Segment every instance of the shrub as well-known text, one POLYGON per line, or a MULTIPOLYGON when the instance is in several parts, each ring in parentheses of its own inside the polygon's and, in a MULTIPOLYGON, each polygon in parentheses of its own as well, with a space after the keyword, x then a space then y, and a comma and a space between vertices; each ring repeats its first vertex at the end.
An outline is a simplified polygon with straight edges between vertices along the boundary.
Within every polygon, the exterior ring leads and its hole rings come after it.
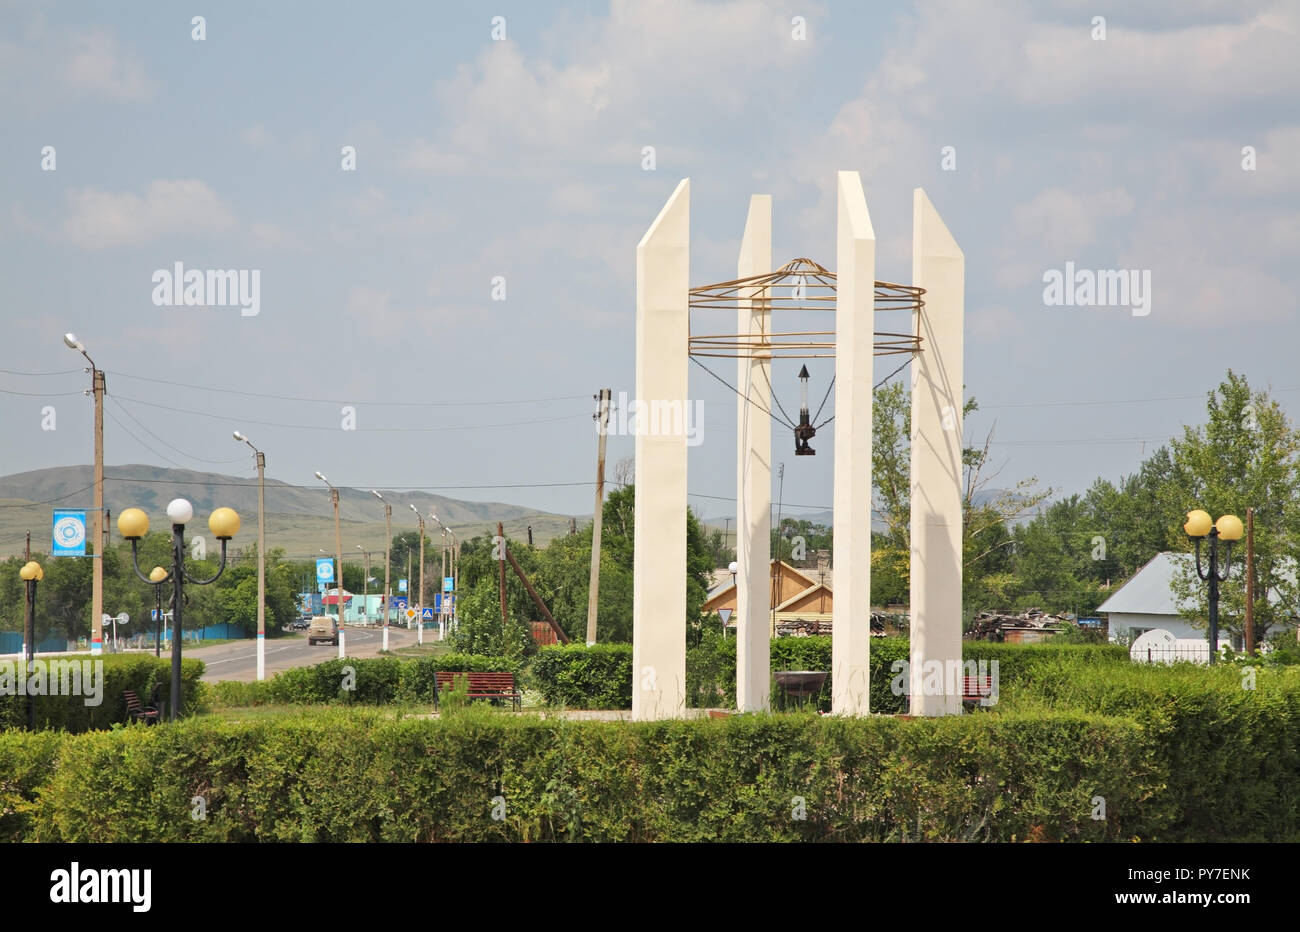
POLYGON ((292 668, 260 683, 221 682, 213 685, 210 697, 215 704, 230 707, 270 703, 309 704, 336 702, 376 705, 399 701, 433 703, 437 671, 507 672, 518 673, 518 664, 505 658, 448 653, 438 656, 425 656, 409 660, 389 657, 332 659, 309 667, 292 668))
POLYGON ((545 647, 539 650, 530 667, 531 677, 549 705, 572 708, 625 709, 632 707, 632 645, 624 644, 571 644, 545 647))
POLYGON ((234 724, 205 720, 36 741, 19 733, 0 734, 0 760, 23 775, 16 814, 2 825, 11 837, 44 841, 687 841, 1116 840, 1159 835, 1168 810, 1146 804, 1164 782, 1140 727, 1132 721, 1074 713, 1032 712, 907 721, 885 718, 844 719, 797 715, 653 722, 578 722, 499 714, 477 707, 445 719, 384 720, 360 709, 307 719, 234 724), (1092 796, 1107 798, 1107 819, 1091 820, 1092 796), (206 818, 192 819, 193 797, 202 797, 206 818))
MULTIPOLYGON (((58 729, 76 732, 107 728, 126 721, 124 690, 134 690, 143 703, 148 702, 154 686, 160 684, 162 702, 169 700, 171 665, 169 658, 158 658, 144 654, 111 654, 100 657, 73 655, 59 660, 102 662, 102 695, 98 705, 85 705, 89 685, 83 681, 80 695, 43 695, 35 697, 37 728, 42 729, 58 729)), ((181 666, 183 703, 181 711, 184 716, 200 710, 203 697, 200 680, 205 668, 203 661, 183 657, 181 666)), ((21 728, 27 726, 26 696, 12 695, 0 699, 0 727, 21 728)))

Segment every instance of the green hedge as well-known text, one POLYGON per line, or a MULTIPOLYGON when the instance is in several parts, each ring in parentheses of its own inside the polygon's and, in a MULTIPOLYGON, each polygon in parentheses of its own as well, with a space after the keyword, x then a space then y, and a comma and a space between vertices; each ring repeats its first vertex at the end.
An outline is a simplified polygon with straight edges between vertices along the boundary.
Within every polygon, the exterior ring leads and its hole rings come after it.
POLYGON ((236 841, 797 841, 1122 840, 1160 837, 1171 809, 1149 804, 1166 780, 1140 727, 1132 721, 1093 715, 1042 712, 905 721, 891 718, 846 719, 796 715, 658 722, 581 722, 510 715, 477 708, 437 720, 410 718, 394 721, 357 709, 304 720, 231 723, 202 720, 81 735, 0 734, 0 759, 7 774, 0 831, 10 840, 93 842, 236 841), (1106 797, 1106 819, 1091 819, 1096 795, 1106 797))
POLYGON ((1211 669, 1190 664, 1162 665, 1132 664, 1100 668, 1084 673, 1041 667, 1001 704, 1005 712, 1083 709, 1137 720, 1150 736, 1169 789, 1152 803, 1169 807, 1167 840, 1209 842, 1215 841, 1300 840, 1300 667, 1258 668, 1252 677, 1240 666, 1226 665, 1211 669))
MULTIPOLYGON (((97 705, 85 705, 90 684, 83 682, 80 695, 43 695, 35 697, 37 726, 76 732, 109 728, 126 720, 124 690, 135 690, 142 703, 147 703, 155 684, 161 684, 161 700, 166 703, 170 694, 171 663, 168 657, 158 658, 145 654, 110 654, 99 657, 77 655, 55 658, 37 658, 46 661, 46 671, 54 670, 51 660, 102 663, 102 694, 97 705)), ((201 710, 202 692, 199 682, 205 668, 203 662, 196 659, 182 658, 182 715, 201 710)), ((27 721, 26 696, 13 695, 0 698, 0 728, 25 728, 27 721)), ((92 680, 96 678, 91 666, 92 680)))
MULTIPOLYGON (((531 667, 534 680, 550 704, 575 707, 630 709, 632 677, 631 644, 609 644, 590 647, 575 645, 541 650, 531 667)), ((1117 645, 1051 644, 1022 645, 977 641, 963 642, 963 660, 999 661, 999 691, 1025 681, 1035 669, 1130 663, 1126 648, 1117 645)), ((686 684, 688 705, 696 708, 735 708, 736 639, 706 632, 701 644, 687 650, 686 684)), ((909 641, 904 638, 874 638, 871 643, 871 711, 896 714, 906 709, 907 696, 894 693, 895 662, 909 660, 909 641)), ((831 670, 832 642, 831 637, 786 637, 771 640, 771 670, 831 670)), ((820 710, 829 710, 832 684, 830 675, 814 704, 820 710)))
POLYGON ((548 646, 538 651, 530 666, 531 681, 537 686, 548 704, 555 707, 609 709, 630 709, 632 698, 632 650, 629 644, 598 644, 591 646, 571 644, 566 646, 548 646))
POLYGON ((506 658, 449 653, 407 660, 389 657, 334 659, 308 667, 291 668, 261 682, 244 683, 225 681, 212 684, 211 695, 215 703, 226 706, 250 706, 270 703, 311 704, 337 701, 364 704, 384 704, 392 702, 433 702, 437 671, 507 672, 519 673, 519 664, 506 658))

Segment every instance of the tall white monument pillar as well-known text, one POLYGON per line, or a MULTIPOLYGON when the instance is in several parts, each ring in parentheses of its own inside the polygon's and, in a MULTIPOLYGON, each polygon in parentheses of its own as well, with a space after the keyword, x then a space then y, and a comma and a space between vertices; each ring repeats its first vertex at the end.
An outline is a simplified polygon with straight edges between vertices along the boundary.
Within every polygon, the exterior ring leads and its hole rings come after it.
POLYGON ((685 434, 688 389, 689 291, 689 179, 682 180, 637 246, 636 399, 639 406, 635 444, 635 471, 632 713, 635 720, 681 717, 685 708, 687 447, 685 434))
POLYGON ((926 289, 923 310, 915 314, 914 331, 921 339, 921 352, 913 356, 911 385, 910 640, 910 689, 912 714, 924 715, 960 714, 962 679, 959 671, 962 654, 962 456, 964 256, 922 188, 914 189, 913 284, 926 289))
MULTIPOLYGON (((737 709, 742 712, 768 710, 770 699, 771 416, 770 351, 752 350, 753 358, 738 359, 737 440, 737 644, 737 709)), ((771 273, 771 195, 752 195, 739 256, 738 279, 771 273)), ((742 289, 738 303, 738 334, 750 336, 752 342, 768 342, 771 327, 766 288, 742 289)))
POLYGON ((871 463, 874 332, 875 236, 858 172, 839 172, 837 183, 837 256, 836 309, 833 556, 834 581, 832 667, 832 712, 841 715, 865 715, 869 712, 870 568, 872 477, 871 463))

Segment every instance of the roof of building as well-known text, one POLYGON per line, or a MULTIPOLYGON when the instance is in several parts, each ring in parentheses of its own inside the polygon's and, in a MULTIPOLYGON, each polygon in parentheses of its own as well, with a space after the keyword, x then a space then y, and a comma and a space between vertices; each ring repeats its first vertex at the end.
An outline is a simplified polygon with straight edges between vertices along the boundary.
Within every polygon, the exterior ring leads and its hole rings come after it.
MULTIPOLYGON (((1161 552, 1136 572, 1134 576, 1098 607, 1098 613, 1112 613, 1175 616, 1180 614, 1171 585, 1175 576, 1185 566, 1190 566, 1191 554, 1183 553, 1161 552)), ((1186 607, 1190 610, 1193 606, 1189 603, 1186 607)))

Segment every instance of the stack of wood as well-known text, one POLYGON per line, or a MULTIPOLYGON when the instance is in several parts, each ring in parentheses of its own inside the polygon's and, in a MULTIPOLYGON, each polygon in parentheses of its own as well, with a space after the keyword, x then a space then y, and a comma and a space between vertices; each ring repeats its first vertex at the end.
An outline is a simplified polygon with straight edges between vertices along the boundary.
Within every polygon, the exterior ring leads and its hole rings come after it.
POLYGON ((1046 634, 1052 632, 1064 630, 1075 622, 1071 616, 1050 614, 1036 608, 1031 608, 1019 614, 989 611, 978 612, 966 637, 976 640, 1005 641, 1010 632, 1026 632, 1046 634))

